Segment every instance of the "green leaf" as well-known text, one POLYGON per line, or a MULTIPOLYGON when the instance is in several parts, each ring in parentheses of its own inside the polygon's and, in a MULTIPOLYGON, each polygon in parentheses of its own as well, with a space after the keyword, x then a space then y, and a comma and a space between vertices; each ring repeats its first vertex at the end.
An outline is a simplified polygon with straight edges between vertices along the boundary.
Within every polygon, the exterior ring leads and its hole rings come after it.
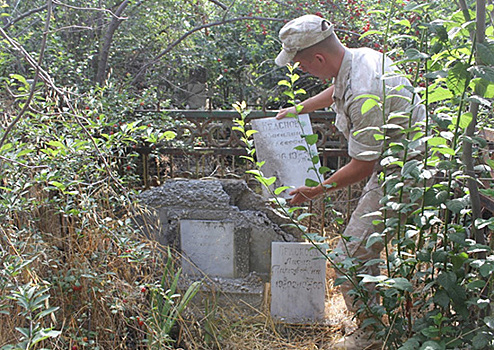
POLYGON ((380 283, 387 280, 389 278, 386 276, 382 275, 378 276, 374 276, 370 275, 361 274, 357 276, 362 278, 362 283, 380 283))
POLYGON ((36 319, 39 319, 44 317, 54 312, 60 308, 58 307, 51 307, 39 313, 36 317, 36 319))
POLYGON ((293 100, 295 97, 294 93, 290 91, 284 91, 283 94, 287 96, 291 99, 293 100))
POLYGON ((317 187, 320 183, 311 179, 307 178, 306 180, 305 178, 305 186, 310 187, 317 187))
POLYGON ((374 107, 379 105, 379 104, 376 100, 368 98, 362 105, 361 110, 362 115, 364 115, 374 107))
POLYGON ((479 290, 485 287, 486 283, 484 280, 476 280, 467 284, 467 288, 471 290, 479 290))
POLYGON ((312 164, 319 164, 320 160, 319 156, 317 155, 313 157, 312 156, 311 162, 312 160, 312 164))
POLYGON ((420 172, 419 165, 422 163, 417 160, 410 160, 405 163, 403 167, 401 172, 404 177, 407 178, 413 178, 418 179, 420 172))
POLYGON ((321 166, 318 171, 320 174, 324 174, 331 171, 331 169, 327 167, 323 166, 321 166))
POLYGON ((62 191, 64 191, 66 188, 67 187, 63 184, 57 181, 50 181, 49 184, 56 187, 62 191))
POLYGON ((480 219, 475 219, 475 227, 480 230, 489 226, 494 225, 494 217, 487 219, 478 218, 480 219))
POLYGON ((483 42, 485 43, 478 43, 477 46, 477 50, 479 57, 483 64, 490 66, 494 66, 494 45, 491 43, 487 43, 483 42))
POLYGON ((452 287, 456 285, 457 278, 455 273, 450 271, 448 272, 442 272, 438 275, 437 280, 440 285, 447 290, 451 289, 452 287))
POLYGON ((447 145, 447 141, 445 138, 441 137, 433 137, 429 139, 428 138, 427 142, 430 146, 447 145))
POLYGON ((258 132, 257 130, 247 130, 246 132, 246 136, 249 137, 258 132))
MULTIPOLYGON (((468 127, 468 126, 471 122, 473 120, 472 113, 468 112, 461 115, 459 123, 460 128, 464 129, 468 127)), ((455 126, 457 122, 457 118, 455 116, 452 121, 455 126)))
MULTIPOLYGON (((441 101, 448 99, 450 99, 453 97, 453 93, 450 91, 441 87, 438 87, 428 94, 428 103, 433 103, 441 101)), ((422 97, 425 98, 425 96, 422 97)))
POLYGON ((47 142, 46 144, 53 147, 58 148, 66 149, 66 146, 64 144, 59 141, 52 140, 52 141, 47 142))
POLYGON ((293 188, 289 186, 283 186, 276 188, 274 191, 275 194, 278 195, 284 191, 288 189, 293 188))
POLYGON ((458 214, 466 207, 466 203, 463 200, 459 199, 453 199, 445 202, 447 208, 452 212, 458 214))
POLYGON ((266 178, 260 178, 262 179, 261 182, 267 187, 268 187, 273 184, 275 183, 276 179, 276 177, 272 176, 274 177, 266 178))
POLYGON ((416 350, 419 348, 420 344, 420 343, 417 339, 413 338, 409 338, 400 348, 399 346, 398 350, 416 350))
POLYGON ((411 292, 413 291, 413 287, 411 283, 411 282, 404 278, 399 277, 397 278, 392 278, 387 280, 383 282, 383 284, 389 287, 394 288, 405 291, 411 292))
POLYGON ((280 80, 278 83, 279 86, 288 86, 286 87, 291 88, 292 85, 286 80, 280 80))
POLYGON ((494 316, 487 316, 484 318, 484 322, 489 328, 494 330, 494 316))
POLYGON ((430 149, 435 152, 438 152, 444 155, 452 155, 454 156, 456 154, 454 150, 452 148, 448 147, 434 147, 430 149))
POLYGON ((490 82, 490 83, 494 83, 494 70, 492 67, 484 66, 474 66, 469 69, 470 73, 474 75, 474 77, 478 78, 482 78, 490 82))
POLYGON ((466 82, 470 75, 468 71, 469 66, 465 63, 461 62, 457 62, 453 68, 448 71, 448 77, 446 81, 448 88, 455 94, 460 95, 464 91, 466 82))
POLYGON ((385 123, 382 127, 382 129, 387 130, 402 130, 404 129, 401 125, 390 123, 386 124, 385 123))
POLYGON ((383 237, 381 233, 375 232, 376 233, 372 233, 367 240, 366 244, 366 248, 369 248, 376 243, 383 243, 383 237))
POLYGON ((429 58, 429 55, 425 53, 422 53, 416 49, 412 48, 405 51, 404 56, 406 57, 405 60, 420 60, 429 58))
POLYGON ((313 213, 304 213, 300 214, 297 218, 297 221, 300 221, 308 217, 315 216, 315 214, 313 213))
POLYGON ((24 85, 28 85, 28 83, 26 79, 26 78, 21 75, 17 74, 10 74, 9 77, 13 79, 15 79, 22 83, 24 85))
POLYGON ((55 338, 59 336, 62 332, 61 331, 57 331, 50 329, 43 329, 45 330, 40 330, 33 339, 32 342, 33 345, 39 342, 48 338, 55 338))
POLYGON ((472 89, 474 89, 475 93, 485 98, 489 99, 494 98, 494 83, 491 82, 482 78, 474 78, 476 79, 472 79, 471 83, 472 89))
POLYGON ((421 346, 419 350, 444 350, 446 349, 445 346, 438 343, 434 341, 430 340, 428 340, 421 346))
POLYGON ((472 341, 473 349, 476 350, 487 349, 489 345, 491 345, 492 336, 488 336, 488 335, 482 332, 477 332, 477 334, 473 337, 472 341))
POLYGON ((313 134, 309 135, 305 135, 304 137, 307 143, 307 144, 312 145, 316 144, 318 140, 318 135, 316 134, 313 134))
POLYGON ((484 277, 487 277, 491 275, 494 271, 494 265, 491 263, 486 263, 481 266, 480 266, 479 270, 480 274, 484 277))
POLYGON ((362 34, 359 38, 361 40, 367 36, 371 35, 376 34, 380 36, 384 34, 384 32, 377 30, 370 30, 362 34))
POLYGON ((402 20, 398 22, 394 22, 394 24, 404 26, 408 28, 411 28, 411 24, 409 20, 405 19, 402 20))
POLYGON ((443 289, 440 289, 434 294, 433 299, 434 303, 446 309, 449 306, 450 302, 450 298, 447 292, 443 289))
POLYGON ((255 175, 258 176, 262 176, 261 172, 259 170, 255 170, 256 169, 252 170, 247 170, 246 173, 249 174, 255 175))

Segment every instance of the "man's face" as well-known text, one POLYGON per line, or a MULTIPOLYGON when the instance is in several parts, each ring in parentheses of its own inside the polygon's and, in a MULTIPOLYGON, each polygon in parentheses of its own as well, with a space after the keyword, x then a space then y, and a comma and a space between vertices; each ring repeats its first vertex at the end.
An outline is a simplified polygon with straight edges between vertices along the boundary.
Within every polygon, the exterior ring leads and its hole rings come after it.
POLYGON ((299 67, 302 71, 310 74, 322 80, 328 79, 329 77, 324 66, 320 60, 319 61, 315 55, 297 54, 294 58, 294 62, 299 62, 299 67))

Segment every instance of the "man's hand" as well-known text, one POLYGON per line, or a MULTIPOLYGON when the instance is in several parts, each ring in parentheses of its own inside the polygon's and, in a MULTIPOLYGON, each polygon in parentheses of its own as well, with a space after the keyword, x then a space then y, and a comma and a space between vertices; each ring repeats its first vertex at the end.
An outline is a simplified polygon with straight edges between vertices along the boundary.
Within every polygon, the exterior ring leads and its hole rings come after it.
POLYGON ((309 200, 312 200, 323 192, 323 188, 320 184, 319 186, 313 187, 302 186, 294 190, 289 193, 290 195, 295 196, 290 200, 290 204, 295 205, 297 205, 309 200))
POLYGON ((280 120, 281 119, 285 118, 289 113, 296 115, 297 114, 296 109, 293 105, 292 107, 281 109, 278 113, 276 117, 276 119, 280 120))

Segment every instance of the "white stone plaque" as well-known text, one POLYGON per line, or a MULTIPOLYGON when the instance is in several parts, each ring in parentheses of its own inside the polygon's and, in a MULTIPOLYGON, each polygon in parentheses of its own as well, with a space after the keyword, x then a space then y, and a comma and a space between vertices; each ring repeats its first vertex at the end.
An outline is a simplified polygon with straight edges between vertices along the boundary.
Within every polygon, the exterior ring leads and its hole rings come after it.
MULTIPOLYGON (((302 135, 313 135, 312 128, 308 114, 298 115, 298 118, 284 118, 280 120, 276 120, 276 118, 269 118, 255 119, 251 121, 252 129, 259 131, 253 135, 256 150, 257 160, 265 162, 261 169, 263 176, 268 178, 273 176, 277 179, 273 186, 273 189, 283 186, 291 186, 294 188, 304 185, 307 178, 311 179, 315 181, 319 181, 317 174, 312 168, 319 169, 320 163, 313 164, 311 160, 311 155, 317 155, 317 149, 314 144, 308 147, 302 135), (310 150, 311 154, 307 151, 294 149, 298 146, 304 146, 310 150)), ((280 196, 288 198, 289 190, 283 192, 280 196)))
POLYGON ((310 243, 296 242, 272 242, 271 287, 271 314, 273 318, 283 322, 296 324, 305 323, 313 323, 321 321, 325 318, 325 296, 326 274, 326 261, 321 252, 310 243))
POLYGON ((182 268, 184 273, 191 275, 200 275, 205 274, 209 276, 233 278, 235 274, 234 228, 234 223, 227 221, 197 220, 180 220, 180 226, 181 248, 183 256, 182 261, 182 268))

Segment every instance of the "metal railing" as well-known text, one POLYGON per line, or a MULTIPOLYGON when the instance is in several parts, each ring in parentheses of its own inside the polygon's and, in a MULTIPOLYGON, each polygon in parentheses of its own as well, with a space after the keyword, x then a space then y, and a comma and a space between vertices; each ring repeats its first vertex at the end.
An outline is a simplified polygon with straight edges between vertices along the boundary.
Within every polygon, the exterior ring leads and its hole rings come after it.
MULTIPOLYGON (((249 165, 239 156, 246 155, 246 151, 240 139, 240 133, 233 130, 234 120, 241 116, 235 111, 162 110, 139 112, 139 115, 165 115, 176 122, 165 129, 176 132, 176 137, 168 144, 159 145, 155 148, 144 146, 139 147, 135 150, 140 154, 142 165, 141 175, 144 188, 158 184, 167 178, 184 177, 190 178, 217 177, 243 177, 249 165)), ((319 135, 317 144, 322 165, 331 168, 337 168, 347 161, 346 141, 343 136, 334 126, 335 113, 331 112, 318 111, 310 114, 313 131, 319 135)), ((276 116, 277 111, 252 111, 247 118, 247 122, 253 119, 276 116)))

